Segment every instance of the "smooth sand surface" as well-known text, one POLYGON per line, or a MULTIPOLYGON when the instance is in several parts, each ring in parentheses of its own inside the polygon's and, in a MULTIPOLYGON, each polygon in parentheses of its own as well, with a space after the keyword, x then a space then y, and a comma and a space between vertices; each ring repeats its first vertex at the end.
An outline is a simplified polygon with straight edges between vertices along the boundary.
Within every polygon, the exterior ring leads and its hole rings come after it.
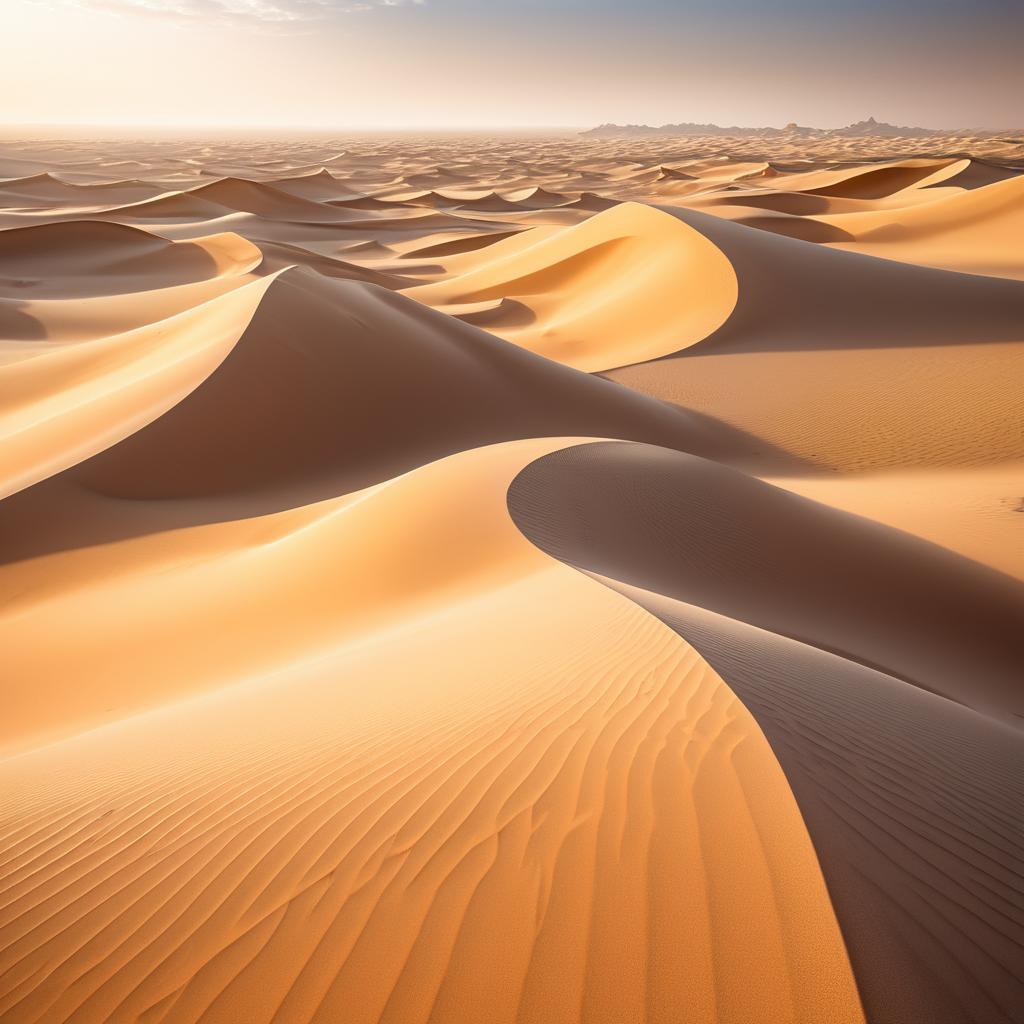
POLYGON ((0 645, 5 704, 0 721, 0 1020, 15 1022, 382 1022, 945 1024, 1010 1022, 1022 1003, 1021 667, 1024 662, 1024 407, 1024 255, 1019 245, 1024 145, 1012 137, 806 140, 788 131, 774 139, 629 139, 407 136, 0 140, 0 645))
POLYGON ((494 243, 480 252, 476 265, 449 279, 410 291, 413 297, 456 313, 458 305, 498 301, 500 305, 483 321, 491 332, 553 359, 591 372, 641 362, 677 351, 708 336, 730 316, 736 301, 736 282, 732 264, 703 235, 645 205, 623 203, 580 224, 533 242, 530 233, 494 243))

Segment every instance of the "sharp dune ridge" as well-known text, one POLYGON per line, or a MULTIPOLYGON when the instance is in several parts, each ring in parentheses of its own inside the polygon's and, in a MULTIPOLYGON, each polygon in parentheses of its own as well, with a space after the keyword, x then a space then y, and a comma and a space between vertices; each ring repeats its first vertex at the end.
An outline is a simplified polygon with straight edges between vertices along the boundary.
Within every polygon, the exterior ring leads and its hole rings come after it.
MULTIPOLYGON (((562 449, 527 466, 509 489, 509 507, 516 524, 544 551, 590 574, 646 608, 692 643, 731 684, 764 729, 794 790, 818 850, 870 1020, 1012 1020, 1021 987, 1013 966, 1020 950, 1024 836, 1016 810, 1022 802, 1019 666, 1024 655, 1018 629, 1024 596, 1019 584, 993 579, 988 595, 1003 590, 1005 620, 995 631, 1008 645, 999 664, 981 664, 992 644, 971 634, 996 622, 1001 613, 958 600, 950 623, 938 624, 947 595, 928 581, 927 560, 950 556, 896 532, 875 541, 877 564, 859 555, 851 532, 880 529, 873 522, 839 521, 827 506, 806 505, 801 514, 772 515, 772 499, 734 496, 726 505, 722 490, 763 486, 701 460, 619 442, 562 449), (943 666, 964 662, 951 678, 971 681, 971 692, 923 688, 909 676, 894 675, 883 657, 812 630, 819 611, 830 628, 850 629, 861 642, 882 642, 887 624, 909 638, 919 615, 929 619, 917 648, 938 654, 943 666), (832 597, 852 606, 824 608, 829 598, 805 579, 797 589, 810 603, 799 610, 787 607, 785 575, 790 571, 820 573, 843 582, 832 597), (986 675, 1010 703, 971 708, 986 675), (757 609, 762 621, 753 622, 743 597, 763 591, 773 577, 773 603, 757 609), (797 537, 808 554, 800 567, 790 554, 797 537), (730 599, 730 565, 742 571, 730 599), (884 565, 888 585, 869 578, 884 565), (919 588, 916 596, 898 593, 899 586, 919 588), (816 546, 817 519, 826 545, 816 546), (854 616, 879 615, 869 626, 854 616), (779 528, 795 530, 789 539, 778 536, 779 528)), ((942 574, 963 594, 977 566, 963 560, 942 574)))
POLYGON ((900 136, 868 123, 846 132, 728 135, 617 133, 577 138, 408 138, 0 142, 0 201, 0 637, 6 700, 0 731, 0 1019, 15 1022, 428 1022, 1006 1024, 1021 1001, 1021 713, 1024 547, 1020 539, 1024 268, 1017 241, 1024 148, 997 136, 900 136))
POLYGON ((932 1021, 1013 1020, 1020 983, 1013 968, 1020 944, 1021 829, 1012 810, 1024 799, 1018 767, 1021 755, 1020 735, 957 705, 849 661, 660 596, 613 584, 686 637, 730 682, 764 730, 785 771, 818 852, 869 1019, 896 1022, 923 1016, 932 1021))
POLYGON ((141 229, 113 223, 75 220, 0 231, 0 295, 12 298, 68 298, 78 293, 86 297, 105 294, 125 294, 135 289, 162 288, 215 277, 249 273, 261 264, 264 256, 258 248, 232 232, 174 242, 153 235, 141 229))
POLYGON ((1024 585, 912 536, 831 508, 700 457, 637 445, 588 446, 550 458, 532 471, 537 493, 522 499, 533 504, 547 495, 544 529, 553 537, 545 549, 571 564, 758 626, 879 669, 965 705, 1012 722, 1024 713, 1018 683, 1024 640, 1016 631, 1024 604, 1024 585), (772 586, 772 603, 760 602, 755 595, 772 586))

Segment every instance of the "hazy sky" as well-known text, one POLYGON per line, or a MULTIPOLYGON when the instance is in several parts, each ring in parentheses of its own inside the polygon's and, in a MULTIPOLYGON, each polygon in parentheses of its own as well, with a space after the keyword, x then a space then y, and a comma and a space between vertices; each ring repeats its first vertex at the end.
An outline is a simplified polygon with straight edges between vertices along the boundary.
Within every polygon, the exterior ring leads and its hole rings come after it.
POLYGON ((745 125, 798 123, 830 127, 873 115, 880 120, 933 127, 1020 127, 1024 119, 1024 0, 488 0, 0 0, 0 122, 281 125, 298 127, 585 126, 606 121, 654 123, 700 121, 745 125))

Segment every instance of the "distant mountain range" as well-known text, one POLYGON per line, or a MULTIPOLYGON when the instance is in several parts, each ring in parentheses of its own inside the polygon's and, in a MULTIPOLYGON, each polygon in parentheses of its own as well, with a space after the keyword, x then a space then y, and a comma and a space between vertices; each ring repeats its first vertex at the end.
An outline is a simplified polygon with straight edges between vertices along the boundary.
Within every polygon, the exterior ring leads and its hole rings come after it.
POLYGON ((791 122, 782 128, 766 127, 756 128, 693 123, 666 124, 661 126, 605 124, 581 133, 589 137, 627 137, 656 135, 706 137, 710 136, 751 137, 803 136, 810 137, 844 136, 859 137, 931 137, 935 136, 997 134, 970 130, 937 130, 918 127, 899 126, 877 121, 873 116, 841 128, 827 129, 801 126, 791 122))

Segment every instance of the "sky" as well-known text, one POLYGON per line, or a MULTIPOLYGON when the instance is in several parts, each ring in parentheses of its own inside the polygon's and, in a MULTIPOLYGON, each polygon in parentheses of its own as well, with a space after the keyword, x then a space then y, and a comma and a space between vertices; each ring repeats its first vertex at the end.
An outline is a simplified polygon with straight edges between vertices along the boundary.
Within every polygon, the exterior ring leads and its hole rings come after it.
POLYGON ((689 121, 748 126, 803 124, 830 128, 866 118, 936 128, 1008 128, 1024 123, 1024 0, 494 0, 0 0, 0 124, 281 127, 303 129, 586 127, 604 122, 657 124, 689 121))

